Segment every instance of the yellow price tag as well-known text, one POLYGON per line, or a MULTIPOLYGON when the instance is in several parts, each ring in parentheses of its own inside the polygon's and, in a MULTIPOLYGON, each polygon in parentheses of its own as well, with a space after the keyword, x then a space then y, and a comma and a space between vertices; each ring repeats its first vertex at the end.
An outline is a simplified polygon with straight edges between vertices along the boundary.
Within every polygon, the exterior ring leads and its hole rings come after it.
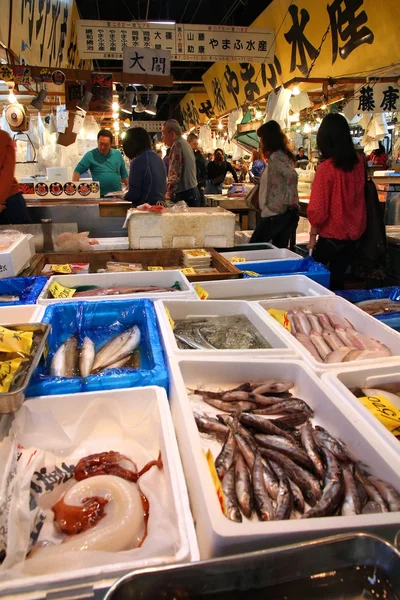
POLYGON ((243 257, 232 257, 230 260, 231 263, 241 263, 246 262, 246 259, 243 257))
POLYGON ((216 490, 219 502, 223 513, 226 514, 226 503, 225 498, 220 480, 216 471, 215 466, 214 457, 209 449, 205 455, 208 465, 214 486, 216 490))
POLYGON ((207 291, 198 284, 195 285, 195 290, 201 300, 205 300, 208 298, 209 294, 207 291))
POLYGON ((16 372, 19 368, 22 362, 22 358, 16 358, 9 361, 5 361, 0 363, 0 392, 4 393, 8 392, 16 372))
POLYGON ((253 271, 246 271, 248 270, 242 272, 250 276, 254 277, 258 277, 261 276, 257 273, 253 271))
POLYGON ((49 288, 49 290, 50 294, 55 298, 69 298, 73 297, 76 291, 76 289, 65 287, 60 284, 61 283, 55 282, 54 283, 53 282, 49 288))
POLYGON ((188 275, 195 275, 196 273, 195 269, 191 267, 188 267, 180 269, 183 274, 188 275))
POLYGON ((8 329, 4 327, 0 326, 0 352, 19 352, 23 354, 29 355, 31 349, 33 336, 33 332, 24 331, 16 331, 8 329))
POLYGON ((162 271, 163 269, 163 267, 157 266, 149 266, 147 267, 148 271, 162 271))
POLYGON ((51 269, 53 272, 65 274, 69 274, 73 271, 72 270, 69 264, 60 265, 56 264, 52 264, 54 265, 51 265, 51 269))
POLYGON ((170 312, 168 308, 165 308, 166 313, 170 324, 172 328, 173 330, 175 326, 175 324, 170 314, 170 312))
POLYGON ((286 329, 290 332, 291 332, 291 324, 286 311, 278 309, 269 309, 267 312, 286 329))
POLYGON ((393 405, 384 395, 379 395, 375 396, 361 397, 359 399, 368 410, 392 433, 397 436, 400 435, 400 410, 393 405))

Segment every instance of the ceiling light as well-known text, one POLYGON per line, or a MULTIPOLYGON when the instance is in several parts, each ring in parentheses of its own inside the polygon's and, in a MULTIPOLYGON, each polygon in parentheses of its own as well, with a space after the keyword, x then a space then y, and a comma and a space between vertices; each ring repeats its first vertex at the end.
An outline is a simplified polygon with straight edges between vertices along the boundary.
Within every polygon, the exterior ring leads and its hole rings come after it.
POLYGON ((261 107, 257 107, 255 114, 256 119, 261 119, 263 115, 263 113, 261 109, 259 108, 261 107))
POLYGON ((121 107, 121 111, 131 114, 132 113, 132 109, 134 98, 134 94, 133 92, 129 92, 128 94, 127 92, 126 98, 124 103, 121 107))
POLYGON ((158 96, 155 92, 150 95, 150 100, 145 110, 145 112, 152 115, 156 115, 157 113, 157 106, 158 96))
POLYGON ((112 115, 113 119, 117 119, 119 118, 119 114, 118 112, 114 112, 112 115))
POLYGON ((321 110, 326 110, 327 109, 327 105, 325 104, 324 104, 320 106, 321 110))
POLYGON ((113 112, 117 112, 119 109, 119 103, 117 102, 113 102, 112 104, 112 108, 113 112))
POLYGON ((113 126, 113 127, 115 131, 119 131, 120 127, 119 122, 115 122, 113 126))
POLYGON ((312 129, 311 128, 310 124, 309 123, 305 123, 304 126, 303 131, 305 134, 310 133, 312 129))
POLYGON ((296 96, 300 94, 300 90, 298 85, 294 86, 292 90, 290 91, 292 91, 292 95, 296 96))
POLYGON ((141 101, 140 97, 139 96, 135 110, 134 108, 135 113, 141 113, 145 112, 146 108, 142 102, 141 101))
POLYGON ((45 89, 41 89, 38 95, 32 100, 30 104, 36 109, 40 112, 43 108, 43 104, 47 96, 47 92, 45 89))
POLYGON ((84 95, 81 100, 76 104, 77 109, 88 112, 89 108, 89 104, 91 99, 92 99, 93 95, 90 91, 85 91, 84 95))
POLYGON ((219 122, 218 125, 218 129, 221 130, 223 129, 223 125, 222 122, 219 122))

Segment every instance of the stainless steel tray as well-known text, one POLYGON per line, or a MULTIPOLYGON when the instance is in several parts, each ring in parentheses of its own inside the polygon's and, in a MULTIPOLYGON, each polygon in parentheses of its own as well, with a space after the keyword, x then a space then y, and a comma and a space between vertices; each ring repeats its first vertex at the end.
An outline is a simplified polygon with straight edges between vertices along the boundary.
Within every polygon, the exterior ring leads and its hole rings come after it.
POLYGON ((16 412, 22 405, 25 398, 25 393, 33 373, 36 368, 45 348, 45 344, 51 328, 50 324, 44 323, 23 323, 25 324, 5 325, 8 329, 17 330, 22 328, 26 331, 43 331, 43 336, 39 345, 34 355, 30 366, 26 374, 19 387, 11 392, 3 393, 0 392, 0 414, 8 414, 16 412))
POLYGON ((390 544, 375 536, 363 534, 337 536, 268 550, 178 566, 138 570, 121 578, 106 594, 104 600, 167 600, 194 599, 245 598, 251 600, 255 598, 273 600, 285 597, 302 599, 355 598, 378 598, 377 592, 384 598, 394 598, 394 595, 381 593, 382 585, 389 585, 395 594, 400 592, 400 553, 390 544), (373 591, 372 595, 362 595, 363 589, 357 590, 354 581, 350 582, 342 573, 356 572, 368 567, 376 575, 369 579, 373 591), (332 583, 335 579, 340 589, 340 595, 332 595, 332 583), (290 581, 295 589, 295 595, 286 596, 290 581), (302 588, 304 582, 309 589, 302 588))

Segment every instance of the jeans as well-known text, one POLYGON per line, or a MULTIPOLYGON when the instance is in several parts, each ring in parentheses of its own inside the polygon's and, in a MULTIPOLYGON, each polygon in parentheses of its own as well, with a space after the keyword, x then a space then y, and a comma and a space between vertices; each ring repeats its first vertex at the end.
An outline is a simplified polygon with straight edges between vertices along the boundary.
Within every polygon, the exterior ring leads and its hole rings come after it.
POLYGON ((355 258, 358 242, 358 240, 354 241, 350 240, 340 240, 324 238, 320 236, 317 242, 313 255, 314 260, 323 264, 328 268, 331 274, 330 287, 332 291, 344 289, 344 276, 347 269, 355 258))
POLYGON ((249 243, 255 243, 270 242, 279 248, 287 248, 292 233, 296 230, 299 219, 299 212, 297 208, 292 209, 288 209, 285 213, 270 217, 262 218, 256 228, 249 243))
POLYGON ((28 224, 33 222, 30 216, 24 199, 22 193, 18 193, 9 197, 6 201, 6 206, 5 210, 0 213, 0 225, 17 224, 28 224))
POLYGON ((176 193, 174 197, 174 202, 185 201, 189 207, 200 207, 200 195, 197 187, 191 189, 176 193))

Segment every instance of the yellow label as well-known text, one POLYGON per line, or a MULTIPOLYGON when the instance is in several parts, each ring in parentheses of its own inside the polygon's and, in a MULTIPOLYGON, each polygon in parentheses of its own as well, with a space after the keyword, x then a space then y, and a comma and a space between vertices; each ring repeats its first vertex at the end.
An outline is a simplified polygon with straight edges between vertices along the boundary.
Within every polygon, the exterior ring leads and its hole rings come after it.
POLYGON ((16 358, 10 361, 5 361, 0 363, 0 392, 4 393, 8 392, 12 382, 14 378, 14 375, 19 368, 22 362, 22 358, 16 358))
POLYGON ((165 308, 166 313, 169 321, 172 328, 173 330, 175 326, 175 324, 170 314, 170 312, 168 308, 165 308))
POLYGON ((400 435, 400 410, 393 405, 385 396, 381 395, 371 396, 358 398, 362 403, 389 431, 395 435, 400 435))
POLYGON ((47 339, 45 345, 43 352, 43 355, 44 359, 47 359, 48 354, 49 350, 48 341, 47 339))
POLYGON ((55 264, 51 265, 51 270, 54 272, 65 274, 70 274, 72 271, 70 265, 68 264, 60 265, 55 264))
POLYGON ((191 267, 188 267, 180 269, 183 274, 188 275, 195 275, 196 273, 195 269, 191 267))
POLYGON ((246 271, 248 270, 242 272, 250 276, 254 277, 258 277, 261 276, 257 273, 253 271, 246 271))
POLYGON ((232 257, 230 260, 231 263, 241 263, 246 262, 246 259, 243 257, 232 257))
POLYGON ((72 298, 76 291, 76 289, 64 287, 60 283, 56 282, 53 282, 49 288, 49 291, 54 298, 72 298))
POLYGON ((184 254, 191 257, 198 257, 207 256, 210 254, 204 249, 196 249, 192 250, 183 250, 184 254))
POLYGON ((267 312, 284 327, 290 332, 291 332, 291 325, 286 311, 278 309, 269 309, 267 312))
POLYGON ((33 335, 33 331, 27 332, 10 330, 0 326, 0 352, 18 352, 24 354, 29 355, 31 350, 33 335))
POLYGON ((213 483, 215 487, 222 512, 226 515, 226 506, 225 497, 223 491, 222 486, 215 468, 215 462, 212 453, 209 449, 205 454, 206 458, 210 471, 213 483))
POLYGON ((163 267, 157 266, 149 266, 147 267, 148 271, 162 271, 163 269, 163 267))
POLYGON ((195 290, 201 300, 205 300, 209 297, 209 293, 203 288, 198 284, 195 285, 195 290))

